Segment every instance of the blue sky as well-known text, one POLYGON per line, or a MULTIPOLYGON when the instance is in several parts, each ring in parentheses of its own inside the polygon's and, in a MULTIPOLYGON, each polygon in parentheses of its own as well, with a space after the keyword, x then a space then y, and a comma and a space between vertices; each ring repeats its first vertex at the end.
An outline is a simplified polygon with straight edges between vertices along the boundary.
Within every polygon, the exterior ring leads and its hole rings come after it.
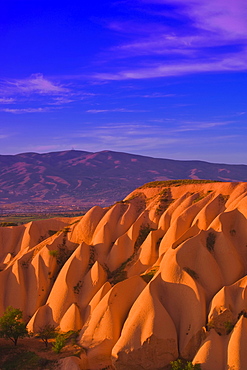
POLYGON ((247 164, 247 110, 246 106, 247 36, 247 0, 91 0, 90 4, 85 1, 9 0, 2 2, 0 9, 0 154, 14 154, 22 152, 43 152, 73 149, 90 151, 111 150, 128 152, 162 158, 183 159, 198 159, 213 162, 247 164))

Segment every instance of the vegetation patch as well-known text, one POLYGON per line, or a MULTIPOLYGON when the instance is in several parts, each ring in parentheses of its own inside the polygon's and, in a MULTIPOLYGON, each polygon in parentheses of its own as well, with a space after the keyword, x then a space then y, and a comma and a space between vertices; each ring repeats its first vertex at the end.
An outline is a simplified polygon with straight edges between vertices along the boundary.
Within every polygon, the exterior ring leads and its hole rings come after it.
POLYGON ((140 275, 143 280, 147 283, 149 283, 152 279, 154 275, 155 275, 159 268, 159 266, 155 266, 153 267, 145 274, 140 275))
POLYGON ((203 199, 208 195, 204 193, 205 194, 200 194, 199 196, 199 193, 197 198, 193 200, 193 204, 198 202, 203 199))
POLYGON ((77 284, 73 287, 73 290, 75 294, 79 294, 80 293, 80 289, 81 289, 83 284, 81 280, 79 280, 77 284))
POLYGON ((244 316, 244 318, 247 318, 247 314, 246 310, 242 310, 238 315, 238 320, 242 317, 240 316, 244 316))
POLYGON ((31 256, 29 259, 21 261, 21 266, 24 268, 28 268, 29 264, 30 265, 32 258, 31 256))
POLYGON ((207 324, 207 330, 210 331, 211 329, 215 329, 216 332, 220 335, 227 335, 231 333, 236 323, 236 321, 234 322, 233 320, 229 319, 228 320, 226 316, 226 320, 224 321, 219 321, 216 319, 212 318, 207 324))
POLYGON ((199 275, 193 270, 188 267, 184 267, 183 270, 187 272, 194 280, 198 280, 199 279, 199 275))
POLYGON ((63 232, 63 236, 62 243, 58 245, 58 252, 56 256, 57 262, 57 264, 61 267, 63 266, 65 262, 66 262, 73 252, 73 250, 69 250, 66 244, 66 238, 69 231, 70 233, 70 228, 68 227, 64 227, 66 228, 62 229, 63 232))
POLYGON ((57 257, 58 253, 58 250, 49 250, 49 255, 54 256, 52 257, 57 257))
POLYGON ((129 262, 130 263, 131 259, 132 261, 133 255, 124 262, 116 269, 114 271, 110 271, 107 265, 104 265, 103 267, 107 274, 107 278, 109 282, 113 285, 114 285, 122 281, 127 279, 127 271, 124 270, 129 262))
MULTIPOLYGON (((142 193, 136 193, 134 194, 127 199, 128 202, 131 200, 139 198, 139 199, 144 200, 145 200, 145 195, 142 193)), ((143 188, 141 187, 137 189, 143 188)))
POLYGON ((134 246, 134 250, 133 254, 116 269, 114 271, 110 271, 106 263, 103 267, 107 274, 108 281, 113 285, 117 284, 117 283, 127 279, 127 271, 125 271, 125 269, 128 265, 132 264, 135 260, 135 258, 140 247, 150 232, 151 231, 156 229, 151 228, 149 224, 142 224, 140 228, 139 234, 136 241, 134 246))
POLYGON ((194 364, 193 366, 192 362, 188 361, 185 361, 181 359, 177 359, 179 360, 173 361, 170 363, 171 367, 172 370, 200 370, 201 368, 200 364, 194 364))
POLYGON ((150 182, 138 188, 138 189, 142 189, 160 187, 179 186, 183 185, 194 184, 216 183, 221 181, 207 180, 200 180, 186 179, 182 179, 180 180, 176 180, 158 181, 150 182))
POLYGON ((226 332, 227 335, 232 331, 234 327, 234 323, 230 321, 226 321, 225 320, 224 325, 226 332))
POLYGON ((44 364, 44 363, 49 364, 54 363, 54 361, 50 361, 42 358, 37 355, 36 353, 29 351, 22 351, 20 350, 5 361, 1 368, 3 370, 28 370, 35 369, 48 368, 47 366, 43 368, 44 364))
POLYGON ((49 237, 50 237, 56 234, 58 232, 55 230, 48 230, 48 233, 49 237))
POLYGON ((219 194, 219 203, 221 204, 225 204, 229 198, 229 195, 225 195, 219 194))
POLYGON ((18 226, 18 224, 14 222, 1 222, 0 225, 0 227, 5 227, 14 226, 18 226))
POLYGON ((95 251, 94 246, 90 245, 90 251, 89 260, 88 269, 90 270, 91 268, 94 264, 96 260, 95 255, 95 251))
POLYGON ((28 336, 28 331, 27 333, 26 325, 22 320, 22 311, 18 309, 16 309, 11 306, 8 306, 3 315, 0 319, 0 337, 9 340, 11 340, 14 344, 16 346, 19 338, 23 338, 27 336, 28 336))
POLYGON ((41 339, 44 343, 46 348, 48 347, 48 340, 51 339, 55 338, 57 334, 57 330, 56 330, 55 326, 48 324, 39 329, 38 333, 37 333, 36 337, 41 339))
POLYGON ((206 245, 207 249, 211 252, 213 252, 215 244, 216 238, 216 234, 212 232, 209 232, 209 233, 206 239, 206 245))
POLYGON ((58 246, 58 253, 56 257, 57 261, 57 264, 61 266, 61 268, 64 264, 66 262, 73 252, 73 250, 69 250, 66 245, 63 244, 58 246))
POLYGON ((56 337, 54 344, 53 342, 52 350, 56 353, 60 353, 62 349, 65 345, 66 343, 66 339, 64 335, 62 334, 58 334, 56 337))
POLYGON ((136 241, 134 246, 134 250, 135 252, 138 251, 138 250, 145 240, 150 232, 156 229, 151 228, 149 224, 142 224, 140 228, 139 234, 136 241))
POLYGON ((170 205, 174 200, 172 197, 171 191, 170 188, 165 188, 161 193, 159 201, 160 202, 158 208, 156 210, 156 215, 159 215, 163 213, 170 205))

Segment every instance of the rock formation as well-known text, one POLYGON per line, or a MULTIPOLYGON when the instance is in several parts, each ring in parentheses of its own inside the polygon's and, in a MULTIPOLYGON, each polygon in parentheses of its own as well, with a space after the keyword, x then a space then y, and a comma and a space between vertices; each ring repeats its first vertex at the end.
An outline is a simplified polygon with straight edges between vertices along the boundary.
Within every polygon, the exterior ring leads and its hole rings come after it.
POLYGON ((0 228, 0 316, 9 304, 22 310, 29 330, 35 332, 47 324, 54 325, 64 332, 71 330, 79 331, 79 343, 82 347, 81 359, 69 358, 63 361, 63 368, 88 369, 146 370, 168 369, 171 361, 181 358, 200 365, 203 370, 247 369, 247 355, 245 349, 247 334, 247 183, 226 183, 182 180, 151 183, 137 189, 123 200, 108 208, 94 207, 84 216, 78 218, 35 221, 25 225, 0 228))

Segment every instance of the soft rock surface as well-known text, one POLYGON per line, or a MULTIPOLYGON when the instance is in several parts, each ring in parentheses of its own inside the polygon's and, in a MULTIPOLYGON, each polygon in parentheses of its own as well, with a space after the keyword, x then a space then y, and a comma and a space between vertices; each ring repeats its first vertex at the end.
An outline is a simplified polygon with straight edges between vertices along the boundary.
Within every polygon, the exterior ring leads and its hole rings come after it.
POLYGON ((43 326, 48 324, 56 326, 64 333, 70 330, 79 331, 79 344, 82 348, 80 358, 72 357, 64 359, 60 362, 61 369, 100 370, 104 369, 135 370, 149 370, 168 369, 171 361, 181 358, 201 364, 201 370, 247 369, 246 341, 247 337, 247 183, 220 183, 193 181, 182 181, 149 184, 132 192, 125 200, 107 208, 93 207, 85 216, 72 219, 56 219, 32 222, 25 225, 0 228, 0 316, 9 305, 21 309, 30 331, 36 332, 43 326))

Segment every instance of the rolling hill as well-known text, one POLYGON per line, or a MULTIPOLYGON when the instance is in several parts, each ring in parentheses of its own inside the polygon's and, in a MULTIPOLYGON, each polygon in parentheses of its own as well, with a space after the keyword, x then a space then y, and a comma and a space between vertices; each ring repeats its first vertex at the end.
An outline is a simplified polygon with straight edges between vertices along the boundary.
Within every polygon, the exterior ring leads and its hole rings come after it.
POLYGON ((35 204, 50 203, 57 203, 70 205, 74 203, 87 206, 100 205, 108 205, 120 200, 137 187, 151 181, 162 181, 172 179, 208 179, 220 181, 247 181, 247 165, 236 165, 218 164, 199 161, 184 161, 154 158, 131 154, 108 151, 104 151, 93 153, 83 151, 71 150, 70 151, 56 152, 42 154, 34 153, 25 153, 14 155, 0 155, 0 200, 1 204, 20 202, 27 202, 35 204))

